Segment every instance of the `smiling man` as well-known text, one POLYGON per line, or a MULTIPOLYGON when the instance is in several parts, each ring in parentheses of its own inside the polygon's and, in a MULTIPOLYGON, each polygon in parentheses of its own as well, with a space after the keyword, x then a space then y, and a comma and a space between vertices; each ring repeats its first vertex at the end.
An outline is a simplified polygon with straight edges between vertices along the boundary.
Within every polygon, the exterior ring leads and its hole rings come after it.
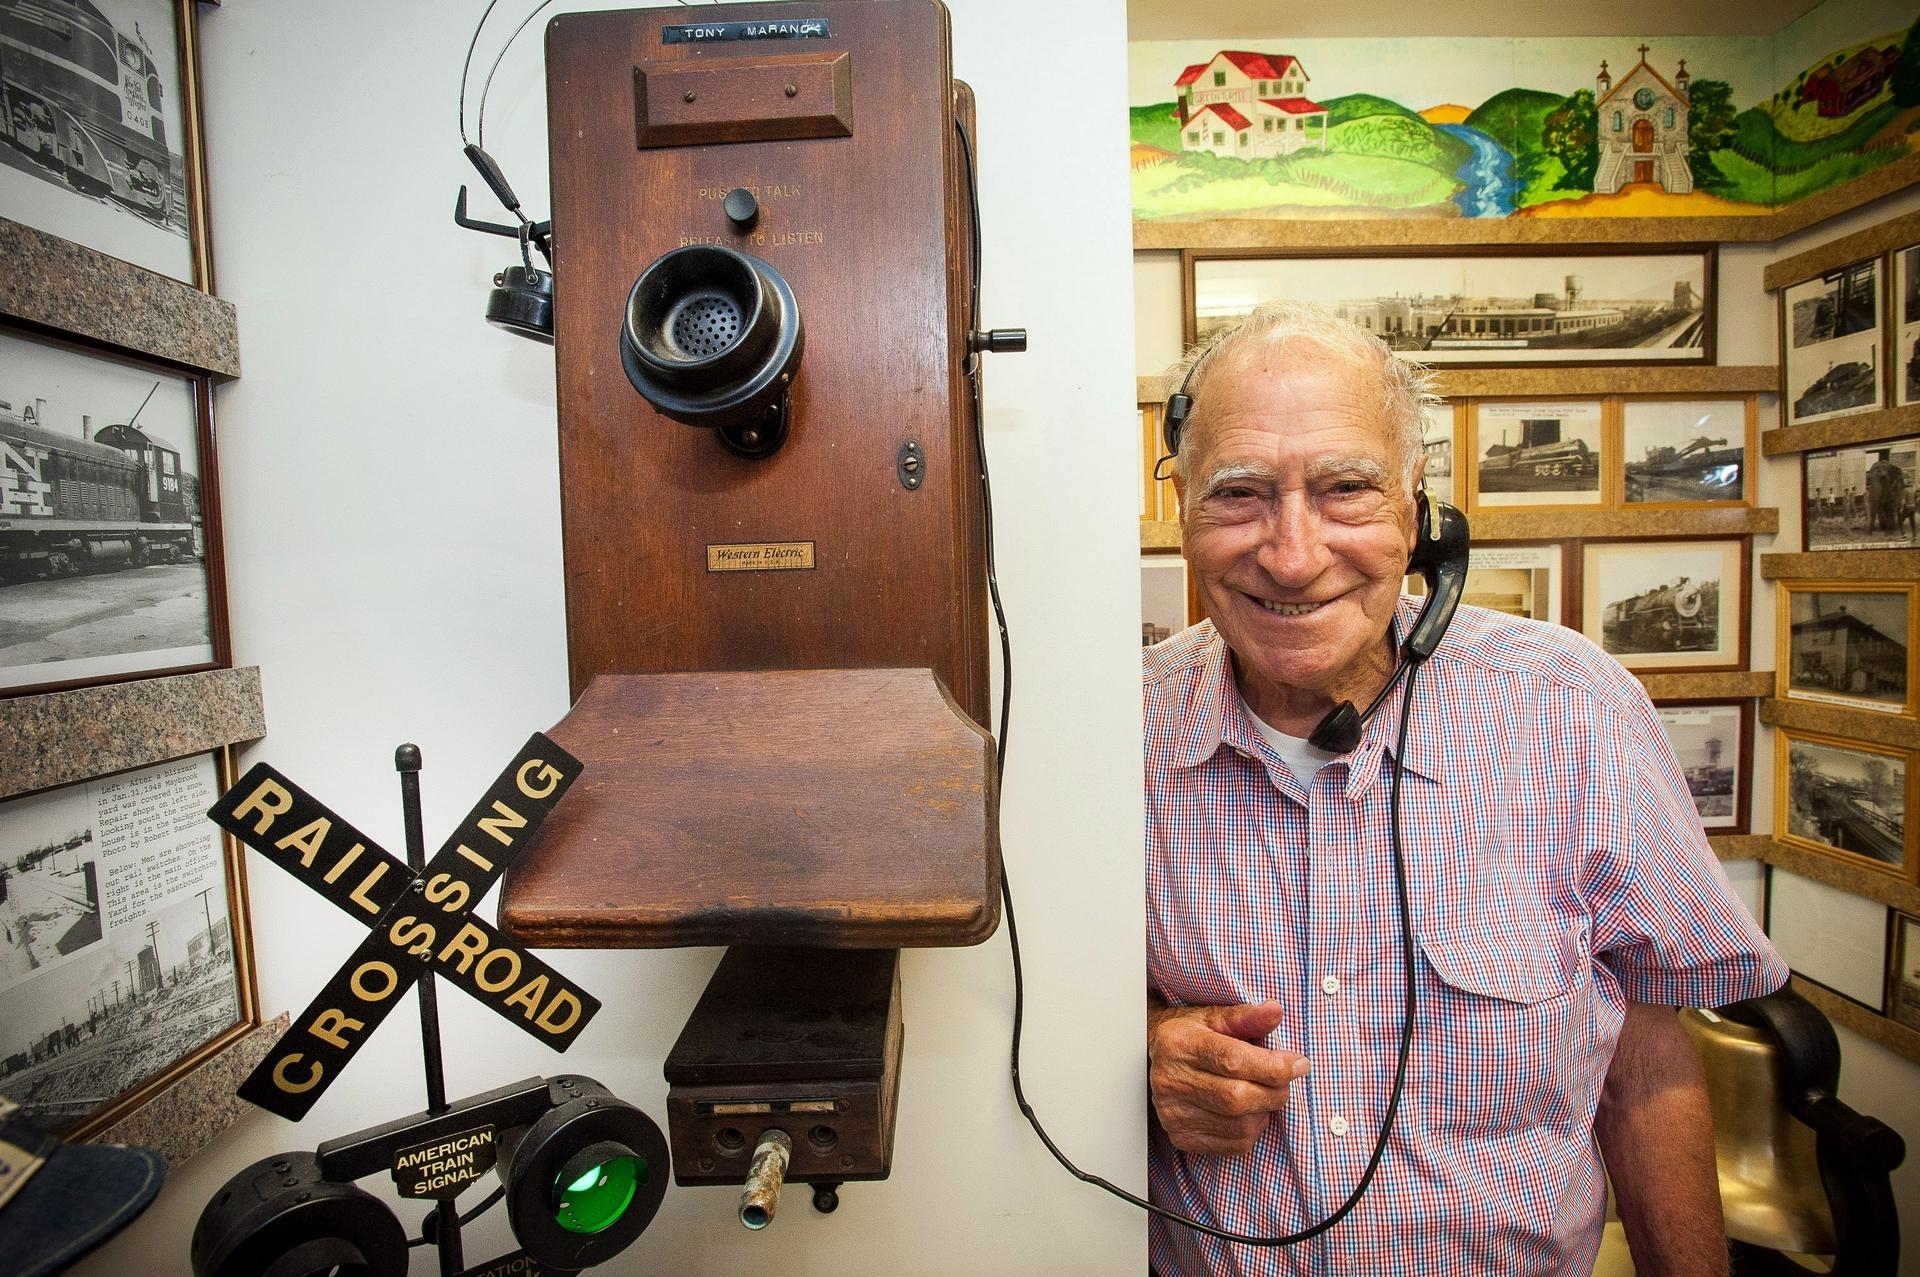
POLYGON ((1777 989, 1787 972, 1734 895, 1705 838, 1669 743, 1639 683, 1589 641, 1562 628, 1461 607, 1436 652, 1344 755, 1309 745, 1312 729, 1343 700, 1366 706, 1393 678, 1420 600, 1400 597, 1415 532, 1428 376, 1370 335, 1308 307, 1266 306, 1196 350, 1173 375, 1194 399, 1176 460, 1186 559, 1210 619, 1145 652, 1151 1189, 1155 1202, 1228 1231, 1272 1237, 1307 1229, 1340 1208, 1366 1170, 1387 1113, 1407 1006, 1389 811, 1398 764, 1418 1006, 1403 1096, 1373 1184, 1339 1225, 1292 1248, 1249 1248, 1155 1219, 1151 1249, 1157 1273, 1588 1273, 1603 1225, 1608 1171, 1641 1274, 1721 1274, 1726 1265, 1707 1105, 1697 1060, 1671 1007, 1722 1005, 1777 989), (1402 712, 1409 714, 1404 757, 1394 757, 1402 712))

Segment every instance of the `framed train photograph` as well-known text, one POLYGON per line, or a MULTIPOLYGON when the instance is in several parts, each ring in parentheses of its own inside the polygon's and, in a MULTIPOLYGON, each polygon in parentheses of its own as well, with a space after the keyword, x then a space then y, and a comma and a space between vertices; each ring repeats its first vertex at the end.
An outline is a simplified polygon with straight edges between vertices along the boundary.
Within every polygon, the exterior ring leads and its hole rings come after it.
POLYGON ((1806 549, 1811 550, 1920 547, 1920 469, 1916 455, 1920 450, 1920 439, 1910 437, 1803 453, 1803 524, 1806 549))
POLYGON ((1750 564, 1749 542, 1744 539, 1613 541, 1588 540, 1582 543, 1580 629, 1630 670, 1675 672, 1743 669, 1748 661, 1748 611, 1745 594, 1750 564))
POLYGON ((1920 584, 1911 582, 1777 581, 1779 605, 1776 664, 1779 696, 1910 716, 1915 714, 1914 682, 1915 656, 1911 641, 1920 607, 1920 584))
POLYGON ((1787 287, 1781 291, 1782 424, 1791 425, 1879 409, 1887 402, 1883 349, 1881 259, 1874 258, 1840 267, 1822 276, 1787 287))
POLYGON ((1757 453, 1758 411, 1755 396, 1723 399, 1663 400, 1628 398, 1620 403, 1623 504, 1632 507, 1650 507, 1751 504, 1752 459, 1757 453))
POLYGON ((0 696, 224 666, 229 660, 208 379, 0 328, 0 696))
POLYGON ((1593 244, 1572 252, 1553 246, 1519 246, 1341 250, 1183 250, 1183 274, 1187 307, 1185 340, 1189 345, 1269 301, 1312 302, 1384 338, 1392 347, 1426 363, 1459 366, 1528 366, 1548 364, 1710 364, 1714 363, 1716 250, 1712 245, 1669 245, 1658 251, 1593 244))
POLYGON ((1782 727, 1776 730, 1774 837, 1781 841, 1914 883, 1916 877, 1915 830, 1912 818, 1916 782, 1916 751, 1855 741, 1782 727))
POLYGON ((1570 400, 1476 401, 1469 406, 1465 453, 1471 465, 1465 489, 1468 512, 1490 508, 1550 509, 1595 507, 1605 504, 1604 475, 1612 458, 1605 447, 1604 406, 1600 399, 1570 400))
POLYGON ((205 290, 210 288, 205 186, 197 80, 196 0, 93 0, 49 5, 36 0, 0 0, 0 184, 0 215, 205 290))
POLYGON ((1893 383, 1893 406, 1904 406, 1920 402, 1920 245, 1898 248, 1891 254, 1892 268, 1891 319, 1889 325, 1893 342, 1893 355, 1889 365, 1893 383))
POLYGON ((0 806, 0 1090, 48 1128, 73 1141, 102 1129, 201 1061, 260 1023, 242 851, 204 812, 233 779, 230 755, 222 749, 5 800, 0 806))
POLYGON ((1656 710, 1665 728, 1704 829, 1710 834, 1745 833, 1749 828, 1752 766, 1752 701, 1733 701, 1713 703, 1657 703, 1656 710))

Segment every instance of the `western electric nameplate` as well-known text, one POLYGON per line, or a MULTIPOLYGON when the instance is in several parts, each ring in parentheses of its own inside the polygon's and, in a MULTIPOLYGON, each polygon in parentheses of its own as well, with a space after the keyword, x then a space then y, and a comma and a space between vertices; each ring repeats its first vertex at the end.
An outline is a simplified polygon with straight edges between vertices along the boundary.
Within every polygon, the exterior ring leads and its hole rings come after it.
POLYGON ((815 566, 814 541, 780 543, 711 544, 707 546, 707 570, 711 572, 750 571, 812 570, 815 566))

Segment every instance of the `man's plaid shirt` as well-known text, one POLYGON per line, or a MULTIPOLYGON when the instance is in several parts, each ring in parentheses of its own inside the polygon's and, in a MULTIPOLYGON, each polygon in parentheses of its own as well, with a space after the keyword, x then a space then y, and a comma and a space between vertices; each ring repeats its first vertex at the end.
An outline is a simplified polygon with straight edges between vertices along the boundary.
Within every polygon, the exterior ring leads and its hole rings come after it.
MULTIPOLYGON (((1418 671, 1403 777, 1403 831, 1417 959, 1418 1015, 1402 1106, 1374 1183, 1349 1217, 1319 1238, 1284 1250, 1233 1246, 1155 1219, 1150 1250, 1159 1274, 1590 1273, 1603 1222, 1606 1187, 1592 1120, 1628 1002, 1711 1007, 1766 994, 1786 981, 1786 968, 1735 896, 1707 843, 1669 741, 1639 683, 1588 640, 1566 629, 1463 606, 1434 656, 1418 671)), ((1150 1175, 1153 1200, 1236 1232, 1293 1233, 1327 1216, 1350 1194, 1372 1150, 1390 1091, 1405 1003, 1389 833, 1392 754, 1402 700, 1390 696, 1354 752, 1327 765, 1303 788, 1250 724, 1222 638, 1205 622, 1144 653, 1148 961, 1150 985, 1174 1005, 1282 1002, 1287 1017, 1265 1045, 1300 1051, 1313 1065, 1249 1155, 1231 1158, 1178 1153, 1154 1123, 1150 1175)), ((1401 633, 1412 623, 1419 601, 1401 600, 1401 633)))

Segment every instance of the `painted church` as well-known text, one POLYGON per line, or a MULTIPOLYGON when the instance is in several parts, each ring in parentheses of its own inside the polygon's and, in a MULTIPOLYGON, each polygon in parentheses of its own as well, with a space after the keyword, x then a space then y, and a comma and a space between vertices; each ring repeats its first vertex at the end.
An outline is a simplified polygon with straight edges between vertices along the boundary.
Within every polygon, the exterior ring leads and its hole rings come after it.
POLYGON ((1672 194, 1690 194, 1694 185, 1689 162, 1689 78, 1684 58, 1672 83, 1647 64, 1648 45, 1639 45, 1640 63, 1614 83, 1603 60, 1596 82, 1599 159, 1592 190, 1598 194, 1613 194, 1629 183, 1655 183, 1672 194))

